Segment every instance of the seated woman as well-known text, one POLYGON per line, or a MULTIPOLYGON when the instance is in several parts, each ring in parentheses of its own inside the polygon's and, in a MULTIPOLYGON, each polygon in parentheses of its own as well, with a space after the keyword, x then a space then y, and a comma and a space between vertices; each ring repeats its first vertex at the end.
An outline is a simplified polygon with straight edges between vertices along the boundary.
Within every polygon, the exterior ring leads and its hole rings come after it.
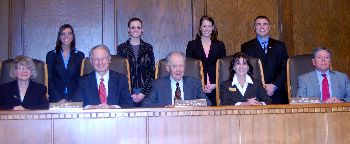
POLYGON ((225 81, 221 84, 220 89, 220 98, 222 105, 257 105, 270 104, 271 100, 269 96, 260 81, 250 76, 253 72, 253 68, 250 62, 249 58, 246 54, 238 52, 234 54, 232 59, 230 68, 231 74, 231 79, 225 81))
POLYGON ((0 85, 0 109, 5 110, 15 110, 38 109, 48 109, 49 105, 48 101, 46 97, 46 87, 43 85, 38 83, 31 80, 37 76, 37 72, 34 63, 32 59, 26 56, 18 56, 11 65, 10 70, 10 77, 17 79, 11 82, 0 85))

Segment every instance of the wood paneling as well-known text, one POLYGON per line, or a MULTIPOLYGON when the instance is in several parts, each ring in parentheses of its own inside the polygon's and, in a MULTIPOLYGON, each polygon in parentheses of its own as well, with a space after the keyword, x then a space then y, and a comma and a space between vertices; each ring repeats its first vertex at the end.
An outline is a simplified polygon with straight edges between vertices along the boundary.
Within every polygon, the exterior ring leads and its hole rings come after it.
POLYGON ((273 38, 279 39, 278 22, 278 0, 233 0, 207 0, 207 12, 209 16, 213 17, 215 21, 218 28, 219 35, 219 39, 223 40, 225 44, 227 52, 227 55, 231 55, 236 52, 240 51, 240 45, 249 40, 255 38, 255 33, 253 28, 254 24, 254 20, 257 16, 262 15, 266 15, 270 20, 271 24, 271 29, 270 33, 273 38))
POLYGON ((350 10, 350 1, 346 0, 336 0, 338 1, 330 0, 293 0, 292 6, 293 16, 293 42, 294 54, 298 54, 311 53, 313 48, 320 46, 324 46, 330 48, 333 52, 333 69, 341 71, 350 74, 350 59, 349 55, 350 51, 350 39, 349 41, 350 33, 350 10))
POLYGON ((0 111, 0 135, 1 143, 69 143, 79 144, 80 143, 133 143, 148 144, 179 143, 210 143, 236 144, 240 143, 271 144, 328 143, 347 144, 350 140, 350 124, 347 122, 350 117, 350 103, 343 103, 341 104, 317 104, 248 106, 197 107, 165 108, 116 109, 102 110, 104 109, 89 110, 73 109, 30 111, 0 111))
POLYGON ((9 25, 8 23, 9 19, 9 0, 1 0, 0 3, 0 38, 0 61, 6 60, 8 57, 8 43, 9 25))
POLYGON ((156 60, 160 59, 165 58, 168 53, 175 50, 182 51, 184 52, 188 41, 192 39, 192 17, 191 0, 154 0, 150 1, 138 0, 117 0, 117 28, 118 38, 117 42, 120 44, 126 41, 129 37, 127 30, 127 23, 130 18, 135 17, 139 17, 143 22, 144 31, 142 37, 143 40, 149 43, 153 46, 156 60))

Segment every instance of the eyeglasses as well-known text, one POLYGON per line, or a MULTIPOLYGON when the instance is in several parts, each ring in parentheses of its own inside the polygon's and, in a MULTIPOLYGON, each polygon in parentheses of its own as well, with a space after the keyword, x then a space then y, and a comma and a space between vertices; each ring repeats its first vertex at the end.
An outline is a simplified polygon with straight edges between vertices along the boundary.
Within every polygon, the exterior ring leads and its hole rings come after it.
POLYGON ((19 70, 26 71, 30 70, 30 72, 33 68, 30 66, 16 66, 16 69, 19 70))
POLYGON ((110 58, 108 57, 105 57, 101 58, 93 58, 91 59, 93 63, 96 63, 103 62, 103 63, 108 61, 110 58))
POLYGON ((139 30, 143 29, 143 27, 137 26, 128 27, 131 29, 134 30, 139 30))
POLYGON ((64 32, 60 33, 60 35, 61 37, 72 36, 73 34, 74 33, 70 32, 65 33, 64 32))
POLYGON ((169 65, 171 69, 184 69, 185 67, 185 65, 177 65, 173 64, 175 65, 169 65))

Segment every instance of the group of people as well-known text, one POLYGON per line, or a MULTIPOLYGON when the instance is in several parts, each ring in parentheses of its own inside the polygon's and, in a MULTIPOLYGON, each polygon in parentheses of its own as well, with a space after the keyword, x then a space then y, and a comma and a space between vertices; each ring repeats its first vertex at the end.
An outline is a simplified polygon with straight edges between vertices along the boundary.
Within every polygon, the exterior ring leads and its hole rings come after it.
MULTIPOLYGON (((0 85, 0 109, 22 110, 27 109, 45 109, 49 108, 49 103, 82 102, 84 107, 91 108, 118 108, 141 107, 156 107, 173 106, 176 100, 206 99, 208 105, 216 105, 216 61, 226 56, 225 44, 218 39, 218 31, 213 18, 204 15, 200 20, 200 26, 195 40, 189 41, 187 45, 186 53, 175 51, 169 53, 166 58, 166 68, 170 75, 155 80, 155 59, 152 45, 142 40, 143 26, 142 20, 138 18, 129 19, 128 26, 129 40, 117 46, 117 55, 128 59, 130 67, 131 90, 129 92, 127 76, 109 69, 111 62, 111 54, 109 48, 104 45, 94 46, 89 53, 89 59, 95 71, 80 77, 81 64, 85 57, 84 53, 76 49, 74 28, 66 23, 60 27, 57 36, 55 49, 47 53, 46 60, 48 71, 48 100, 46 94, 46 87, 32 80, 37 74, 33 60, 26 56, 17 56, 11 68, 10 76, 17 80, 0 85), (205 85, 204 88, 199 79, 184 75, 186 57, 202 60, 203 65, 205 85)), ((254 21, 255 38, 241 45, 241 52, 234 53, 230 66, 230 78, 220 85, 220 100, 222 105, 250 105, 283 104, 288 103, 286 88, 286 68, 288 56, 285 44, 270 37, 270 20, 265 16, 258 16, 254 21), (253 68, 248 57, 258 58, 262 61, 265 83, 267 84, 262 84, 261 80, 252 77, 253 68)), ((312 61, 316 70, 298 77, 298 96, 319 96, 323 103, 337 103, 349 101, 350 89, 349 80, 346 74, 330 70, 331 51, 326 48, 315 48, 312 61)))

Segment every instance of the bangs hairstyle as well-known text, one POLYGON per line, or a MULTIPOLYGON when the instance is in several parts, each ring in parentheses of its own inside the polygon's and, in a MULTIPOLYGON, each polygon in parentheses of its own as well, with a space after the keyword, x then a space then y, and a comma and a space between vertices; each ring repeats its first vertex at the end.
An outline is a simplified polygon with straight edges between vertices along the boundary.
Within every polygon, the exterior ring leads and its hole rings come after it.
POLYGON ((72 33, 72 38, 73 38, 71 43, 70 46, 70 51, 74 50, 76 45, 75 38, 75 33, 73 27, 69 24, 65 24, 61 26, 60 26, 59 30, 57 34, 56 44, 55 48, 56 52, 61 52, 62 48, 62 41, 60 40, 60 36, 63 30, 67 28, 71 29, 72 33))
POLYGON ((10 71, 9 76, 14 79, 17 79, 16 72, 16 68, 18 65, 22 65, 25 66, 30 67, 32 68, 31 73, 32 73, 31 78, 31 79, 35 79, 37 76, 37 71, 34 63, 32 59, 33 58, 31 58, 27 56, 21 55, 19 56, 18 56, 11 62, 10 67, 10 71))
POLYGON ((204 20, 210 21, 212 23, 213 29, 212 33, 211 34, 211 38, 210 38, 213 42, 213 40, 217 40, 218 34, 217 26, 216 26, 213 18, 206 15, 205 15, 201 17, 198 29, 198 32, 196 36, 196 39, 201 39, 202 34, 200 29, 202 24, 204 20))
POLYGON ((130 23, 134 21, 138 21, 142 24, 140 25, 143 26, 143 23, 141 19, 139 18, 131 18, 128 23, 128 27, 130 27, 130 23))
POLYGON ((234 78, 233 77, 236 72, 233 68, 236 62, 239 61, 240 58, 243 58, 246 62, 248 66, 248 71, 247 73, 250 77, 253 73, 253 68, 250 61, 249 57, 244 53, 240 52, 238 52, 234 54, 230 64, 230 78, 234 78))

